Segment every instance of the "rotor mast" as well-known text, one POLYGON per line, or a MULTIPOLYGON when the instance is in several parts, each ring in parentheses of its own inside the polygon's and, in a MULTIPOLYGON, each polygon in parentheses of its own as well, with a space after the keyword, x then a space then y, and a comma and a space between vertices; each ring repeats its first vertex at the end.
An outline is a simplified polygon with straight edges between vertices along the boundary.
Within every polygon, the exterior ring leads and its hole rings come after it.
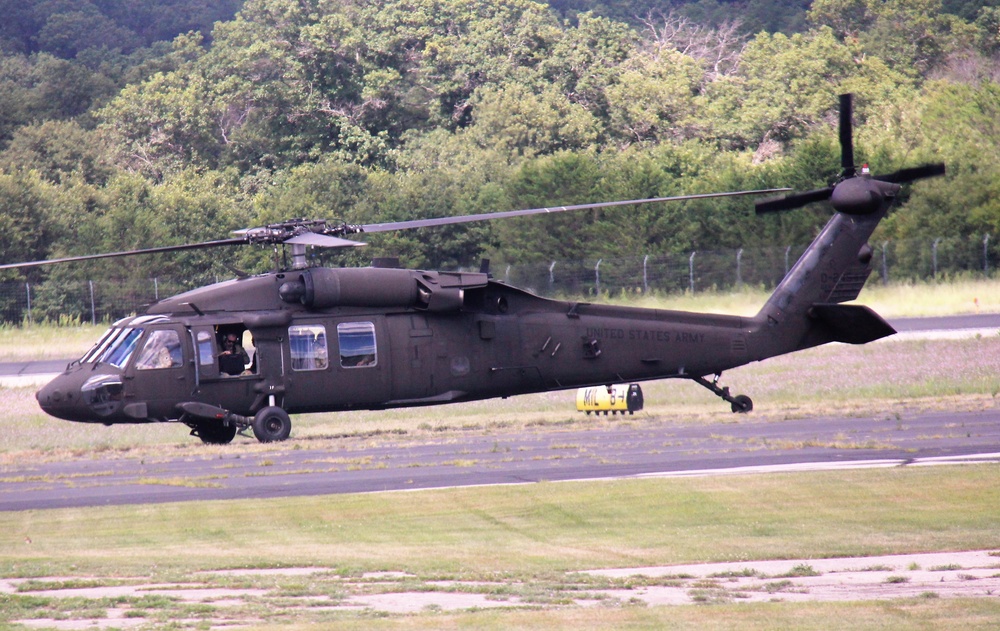
POLYGON ((306 269, 308 266, 306 256, 306 248, 305 244, 293 243, 291 244, 292 256, 292 269, 297 270, 306 269))

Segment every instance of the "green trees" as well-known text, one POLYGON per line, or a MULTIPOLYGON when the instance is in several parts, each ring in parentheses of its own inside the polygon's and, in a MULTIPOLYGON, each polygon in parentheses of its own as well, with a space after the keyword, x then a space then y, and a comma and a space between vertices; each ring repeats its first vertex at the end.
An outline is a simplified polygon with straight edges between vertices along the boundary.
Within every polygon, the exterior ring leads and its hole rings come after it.
POLYGON ((814 23, 831 26, 839 37, 856 40, 867 53, 878 57, 888 64, 912 76, 921 76, 942 65, 949 55, 969 48, 967 42, 975 39, 976 27, 955 15, 944 12, 941 0, 899 0, 887 2, 868 0, 816 0, 809 12, 809 17, 814 23))
POLYGON ((989 82, 970 85, 939 81, 927 85, 922 97, 917 103, 921 121, 921 150, 926 155, 935 155, 948 163, 949 179, 924 183, 908 202, 905 213, 899 213, 894 217, 893 234, 901 238, 939 238, 962 237, 970 239, 990 234, 1000 238, 1000 84, 989 82))
MULTIPOLYGON (((214 239, 233 229, 303 215, 366 223, 603 200, 776 186, 804 189, 827 184, 839 174, 836 95, 855 92, 856 154, 878 173, 925 161, 946 160, 950 178, 916 185, 878 237, 890 241, 999 233, 997 72, 991 58, 1000 49, 996 8, 922 0, 816 0, 807 15, 799 4, 750 3, 740 23, 727 5, 702 2, 659 15, 648 2, 556 3, 555 7, 528 0, 343 0, 248 0, 235 15, 236 3, 197 0, 13 3, 0 0, 8 20, 0 26, 0 202, 4 261, 214 239), (788 15, 779 26, 764 19, 771 10, 788 15)), ((373 256, 394 255, 410 266, 475 266, 482 255, 504 262, 611 257, 622 252, 679 255, 696 250, 797 244, 811 237, 828 212, 821 208, 761 219, 752 217, 750 200, 732 199, 624 209, 365 237, 370 248, 348 253, 310 252, 319 262, 363 264, 373 256)), ((218 260, 251 272, 268 268, 271 254, 252 250, 222 254, 187 253, 124 266, 97 263, 62 272, 35 270, 32 279, 98 272, 137 278, 165 270, 192 277, 218 268, 218 260)))

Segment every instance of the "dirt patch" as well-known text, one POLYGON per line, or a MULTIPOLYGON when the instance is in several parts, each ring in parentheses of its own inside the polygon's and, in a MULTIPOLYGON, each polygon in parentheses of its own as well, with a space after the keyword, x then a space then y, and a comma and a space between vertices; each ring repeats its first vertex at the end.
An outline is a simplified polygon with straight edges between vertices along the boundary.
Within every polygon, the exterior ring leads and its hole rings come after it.
POLYGON ((586 574, 614 579, 639 578, 664 581, 671 584, 644 586, 629 590, 606 590, 608 596, 641 600, 651 605, 696 603, 710 600, 777 601, 850 601, 918 597, 1000 597, 1000 551, 972 551, 868 557, 720 563, 692 565, 592 570, 586 574))
POLYGON ((224 627, 258 623, 261 608, 284 618, 308 619, 319 612, 367 612, 391 615, 507 607, 550 607, 637 604, 652 606, 678 606, 707 603, 752 602, 852 601, 920 597, 928 598, 981 597, 1000 598, 1000 551, 972 551, 868 557, 739 562, 631 568, 606 568, 566 574, 563 580, 540 586, 526 583, 426 580, 401 572, 379 572, 343 577, 333 568, 226 569, 196 574, 183 583, 154 583, 138 578, 63 577, 44 579, 0 579, 0 593, 61 601, 60 615, 11 621, 25 626, 72 630, 122 628, 171 623, 175 625, 224 627), (189 618, 194 606, 198 617, 189 618))

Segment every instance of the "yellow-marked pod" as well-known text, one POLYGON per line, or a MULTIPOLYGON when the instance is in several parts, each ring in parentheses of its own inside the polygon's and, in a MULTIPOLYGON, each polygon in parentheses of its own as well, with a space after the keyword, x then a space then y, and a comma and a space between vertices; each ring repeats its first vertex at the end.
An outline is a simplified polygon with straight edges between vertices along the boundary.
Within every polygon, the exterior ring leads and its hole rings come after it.
POLYGON ((626 413, 632 414, 643 408, 643 395, 639 384, 619 384, 580 388, 577 392, 577 411, 582 411, 588 414, 597 413, 611 414, 626 413))

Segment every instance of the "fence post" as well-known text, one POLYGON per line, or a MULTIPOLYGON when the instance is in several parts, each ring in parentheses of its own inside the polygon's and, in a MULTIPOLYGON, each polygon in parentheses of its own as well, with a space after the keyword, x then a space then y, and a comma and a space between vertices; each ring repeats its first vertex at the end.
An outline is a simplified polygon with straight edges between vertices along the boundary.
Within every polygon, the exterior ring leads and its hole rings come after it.
POLYGON ((600 296, 600 281, 599 268, 603 259, 599 259, 595 267, 595 277, 596 291, 596 295, 600 296))
POLYGON ((509 263, 506 268, 505 275, 505 283, 509 284, 510 280, 509 281, 511 265, 509 263))
POLYGON ((158 292, 158 278, 154 277, 153 281, 154 285, 154 297, 155 301, 159 301, 158 292))
POLYGON ((28 322, 31 323, 33 322, 32 313, 31 298, 31 294, 30 283, 25 282, 25 286, 26 288, 27 304, 28 322))
POLYGON ((983 240, 983 266, 984 276, 988 276, 988 246, 990 239, 990 233, 985 233, 983 240))
POLYGON ((554 290, 554 268, 556 264, 556 261, 552 261, 549 267, 549 286, 550 292, 554 290))
POLYGON ((93 280, 88 280, 89 287, 92 318, 92 324, 96 326, 96 313, 93 280))
POLYGON ((792 246, 787 246, 785 250, 784 257, 784 270, 786 276, 789 270, 789 263, 790 251, 792 246))
POLYGON ((937 254, 939 242, 942 241, 940 237, 934 240, 932 244, 932 253, 933 275, 934 280, 937 280, 938 274, 938 261, 937 254))
POLYGON ((648 294, 647 266, 649 256, 648 254, 644 256, 643 263, 643 293, 648 294))
POLYGON ((741 262, 743 252, 743 248, 739 248, 737 251, 736 260, 737 265, 736 268, 736 282, 737 288, 742 287, 741 262))
POLYGON ((690 292, 693 294, 695 290, 694 279, 694 271, 693 262, 697 251, 693 251, 689 258, 689 278, 690 292))

